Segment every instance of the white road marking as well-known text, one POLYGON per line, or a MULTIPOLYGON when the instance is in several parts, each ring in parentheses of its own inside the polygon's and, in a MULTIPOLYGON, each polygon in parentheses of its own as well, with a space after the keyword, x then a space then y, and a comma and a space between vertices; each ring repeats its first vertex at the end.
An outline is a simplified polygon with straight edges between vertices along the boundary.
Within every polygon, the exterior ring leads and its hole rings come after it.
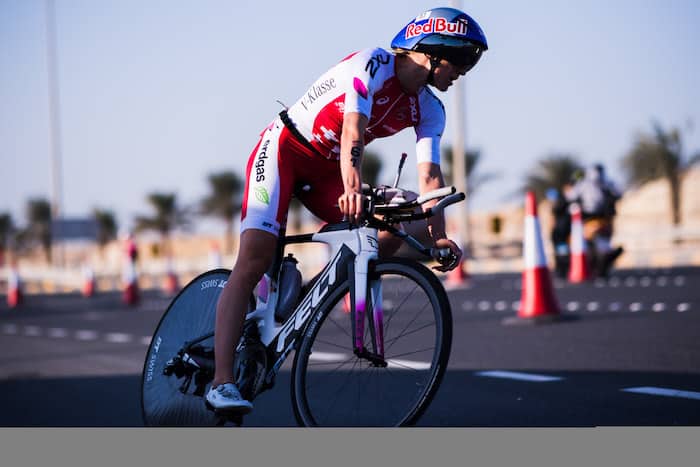
POLYGON ((52 338, 64 338, 68 336, 68 330, 64 328, 49 328, 47 331, 47 335, 52 338))
POLYGON ((150 344, 152 340, 152 336, 143 336, 142 338, 141 336, 140 342, 142 345, 146 345, 146 346, 150 345, 150 344))
POLYGON ((98 338, 98 334, 96 331, 92 330, 79 330, 75 332, 75 337, 77 340, 90 341, 95 340, 98 338))
POLYGON ((478 376, 511 379, 534 382, 545 382, 562 380, 562 377, 533 374, 507 371, 483 371, 475 373, 478 376))
POLYGON ((688 303, 682 303, 677 306, 677 310, 678 312, 682 312, 689 311, 690 309, 690 304, 688 303))
POLYGON ((105 341, 113 343, 127 343, 133 341, 133 336, 129 334, 121 333, 109 333, 105 335, 105 341))
POLYGON ((640 279, 640 285, 643 287, 648 287, 651 285, 652 281, 650 277, 646 276, 645 276, 640 279))
POLYGON ((14 324, 7 324, 3 325, 3 333, 6 334, 14 335, 18 333, 18 326, 14 324))
POLYGON ((491 303, 487 301, 480 301, 478 305, 479 310, 483 311, 487 311, 490 310, 491 306, 491 303))
POLYGON ((314 351, 309 357, 310 360, 326 362, 330 362, 337 361, 339 362, 347 360, 347 355, 342 353, 324 352, 320 352, 314 351))
POLYGON ((41 335, 41 329, 37 326, 29 325, 24 327, 24 335, 27 336, 32 337, 36 337, 41 335))
POLYGON ((511 305, 511 309, 514 311, 518 311, 520 307, 521 302, 519 301, 513 301, 511 305))
POLYGON ((621 305, 620 302, 612 302, 611 304, 610 302, 608 309, 612 312, 616 312, 620 310, 621 309, 621 305))
MULTIPOLYGON (((431 366, 430 362, 415 361, 400 359, 387 359, 388 368, 410 370, 428 370, 431 366)), ((309 356, 309 360, 324 362, 337 362, 339 363, 351 360, 353 358, 349 354, 330 352, 323 352, 315 351, 309 356)))
POLYGON ((652 307, 652 311, 657 312, 661 312, 665 310, 666 309, 666 305, 663 303, 655 303, 652 307))
POLYGON ((574 312, 578 310, 580 306, 578 302, 568 302, 566 306, 567 310, 573 312, 574 312))
POLYGON ((504 301, 497 301, 495 304, 495 309, 498 311, 505 311, 507 308, 507 303, 504 301))
POLYGON ((465 311, 469 311, 473 310, 474 306, 474 305, 472 301, 464 301, 462 305, 462 309, 465 311))
POLYGON ((589 312, 597 311, 599 308, 599 303, 597 302, 589 302, 586 307, 589 312))
POLYGON ((655 387, 637 387, 633 388, 625 388, 620 391, 635 393, 652 395, 683 398, 700 400, 700 392, 687 391, 655 387))
POLYGON ((681 276, 678 276, 674 278, 674 285, 681 287, 685 285, 685 277, 681 276))
POLYGON ((408 360, 398 359, 387 359, 388 368, 409 370, 407 369, 418 370, 427 370, 431 366, 429 362, 421 362, 408 360))
POLYGON ((630 304, 629 309, 632 312, 637 312, 641 310, 642 308, 642 304, 638 302, 633 302, 635 303, 630 304))

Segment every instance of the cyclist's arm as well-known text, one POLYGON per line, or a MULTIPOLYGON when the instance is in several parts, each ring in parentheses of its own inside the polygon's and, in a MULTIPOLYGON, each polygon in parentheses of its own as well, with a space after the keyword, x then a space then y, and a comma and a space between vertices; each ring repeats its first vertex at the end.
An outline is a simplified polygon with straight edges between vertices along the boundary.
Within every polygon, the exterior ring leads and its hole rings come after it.
MULTIPOLYGON (((444 213, 441 211, 427 219, 429 235, 430 234, 436 248, 442 249, 447 248, 451 251, 452 255, 438 260, 441 264, 434 268, 440 271, 446 272, 457 267, 462 256, 462 252, 455 242, 447 238, 445 228, 445 222, 444 213)), ((439 164, 431 162, 418 162, 418 176, 420 192, 425 193, 440 188, 444 186, 444 181, 439 164)), ((433 200, 423 204, 423 209, 430 208, 436 204, 438 200, 433 200)))
MULTIPOLYGON (((443 174, 442 176, 440 165, 430 162, 419 162, 417 166, 418 176, 419 188, 421 195, 444 186, 443 174)), ((444 214, 442 212, 427 219, 428 229, 432 239, 435 243, 440 239, 446 238, 444 214)), ((434 206, 438 200, 432 200, 422 205, 424 210, 434 206)))
POLYGON ((344 117, 340 146, 340 166, 344 192, 338 200, 339 208, 343 214, 349 216, 351 222, 355 222, 361 216, 363 205, 362 190, 361 167, 364 148, 364 135, 368 122, 367 116, 357 112, 347 112, 344 117))

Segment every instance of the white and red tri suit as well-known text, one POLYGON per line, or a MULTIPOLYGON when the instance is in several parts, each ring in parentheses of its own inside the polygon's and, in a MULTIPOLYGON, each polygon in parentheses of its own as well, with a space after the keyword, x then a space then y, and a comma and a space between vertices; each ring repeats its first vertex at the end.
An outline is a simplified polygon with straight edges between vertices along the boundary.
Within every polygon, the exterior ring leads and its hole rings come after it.
POLYGON ((288 119, 297 131, 290 131, 279 116, 264 130, 248 161, 242 211, 241 231, 251 228, 261 229, 277 235, 280 227, 284 222, 293 192, 310 211, 325 222, 338 222, 342 218, 336 202, 343 191, 339 161, 340 153, 340 138, 345 113, 357 112, 367 116, 369 121, 364 137, 365 145, 374 139, 390 136, 408 127, 414 127, 416 134, 416 162, 440 162, 439 144, 445 124, 445 112, 442 103, 426 85, 415 95, 404 94, 395 73, 395 56, 390 52, 380 48, 362 50, 347 57, 316 80, 302 97, 288 109, 288 119), (309 185, 310 191, 295 193, 295 189, 304 185, 309 185))

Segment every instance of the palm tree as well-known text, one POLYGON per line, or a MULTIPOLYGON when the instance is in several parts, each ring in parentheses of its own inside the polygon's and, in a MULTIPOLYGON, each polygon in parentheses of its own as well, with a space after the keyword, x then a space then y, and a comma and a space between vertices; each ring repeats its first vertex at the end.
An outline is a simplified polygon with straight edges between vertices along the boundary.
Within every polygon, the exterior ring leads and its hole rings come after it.
POLYGON ((156 211, 154 217, 138 216, 136 219, 135 231, 152 230, 157 232, 161 235, 162 249, 166 254, 170 254, 170 244, 169 240, 171 231, 179 227, 187 227, 189 224, 186 211, 177 206, 177 201, 176 194, 172 193, 159 193, 155 192, 148 195, 147 199, 149 203, 156 211))
MULTIPOLYGON (((481 152, 478 150, 467 150, 464 154, 467 183, 467 196, 472 197, 482 185, 500 176, 494 172, 482 174, 478 173, 477 168, 481 159, 481 152)), ((442 149, 441 159, 445 161, 445 169, 443 173, 445 180, 445 184, 449 186, 454 183, 452 175, 453 163, 453 151, 451 147, 447 146, 442 149)))
POLYGON ((243 183, 240 177, 232 171, 224 171, 224 172, 209 174, 208 179, 211 190, 210 194, 201 201, 200 209, 203 214, 217 217, 225 223, 226 227, 226 232, 225 253, 232 253, 233 237, 233 229, 234 217, 241 209, 241 203, 240 199, 242 194, 243 183))
POLYGON ((653 122, 653 134, 639 134, 636 138, 633 148, 625 155, 621 162, 621 167, 626 173, 628 183, 632 186, 640 186, 650 181, 665 177, 668 183, 671 197, 671 206, 673 225, 679 225, 681 221, 680 208, 681 199, 680 190, 681 179, 684 172, 688 167, 700 159, 700 154, 685 161, 683 156, 681 132, 676 128, 672 128, 668 132, 663 129, 658 122, 653 122))
POLYGON ((583 166, 579 162, 575 156, 567 153, 554 153, 538 161, 536 166, 526 174, 525 181, 518 193, 524 193, 529 191, 533 191, 538 199, 542 199, 545 195, 547 190, 554 187, 562 193, 563 187, 571 182, 576 173, 583 170, 583 166))
POLYGON ((94 208, 93 213, 93 217, 97 224, 97 241, 101 251, 103 250, 106 244, 117 238, 117 223, 114 215, 112 211, 104 210, 98 208, 94 208))
POLYGON ((49 201, 45 199, 30 199, 27 203, 26 208, 28 223, 25 236, 31 241, 38 242, 43 248, 47 262, 51 261, 52 238, 51 233, 51 205, 49 201))
POLYGON ((0 213, 0 266, 4 265, 5 252, 8 248, 10 237, 14 230, 14 226, 12 218, 9 213, 0 213))

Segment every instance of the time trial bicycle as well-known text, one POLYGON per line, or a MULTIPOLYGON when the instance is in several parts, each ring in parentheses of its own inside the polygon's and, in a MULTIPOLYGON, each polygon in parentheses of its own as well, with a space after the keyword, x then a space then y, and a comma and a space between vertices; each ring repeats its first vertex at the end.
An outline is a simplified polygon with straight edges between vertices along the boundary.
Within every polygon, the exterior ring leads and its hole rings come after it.
MULTIPOLYGON (((275 261, 258 286, 258 293, 252 298, 234 363, 234 376, 244 398, 251 400, 272 386, 286 358, 295 350, 291 376, 291 398, 296 421, 302 426, 402 426, 415 424, 431 403, 446 372, 452 340, 452 318, 450 304, 442 283, 427 266, 408 258, 379 259, 378 254, 378 231, 389 231, 425 257, 439 260, 443 264, 456 260, 448 249, 432 250, 402 229, 401 223, 426 219, 466 197, 450 186, 419 196, 395 187, 365 189, 365 213, 359 225, 343 222, 322 227, 317 233, 286 236, 281 232, 275 261), (320 242, 330 246, 330 262, 299 293, 289 291, 286 263, 295 259, 284 255, 285 245, 320 242), (439 198, 432 208, 420 210, 422 204, 439 198), (279 313, 284 306, 292 310, 286 317, 279 313)), ((231 270, 216 269, 197 276, 174 297, 152 336, 143 369, 141 398, 143 419, 146 426, 211 426, 232 423, 241 426, 242 416, 219 413, 205 407, 204 396, 214 376, 214 326, 217 301, 231 270)))

